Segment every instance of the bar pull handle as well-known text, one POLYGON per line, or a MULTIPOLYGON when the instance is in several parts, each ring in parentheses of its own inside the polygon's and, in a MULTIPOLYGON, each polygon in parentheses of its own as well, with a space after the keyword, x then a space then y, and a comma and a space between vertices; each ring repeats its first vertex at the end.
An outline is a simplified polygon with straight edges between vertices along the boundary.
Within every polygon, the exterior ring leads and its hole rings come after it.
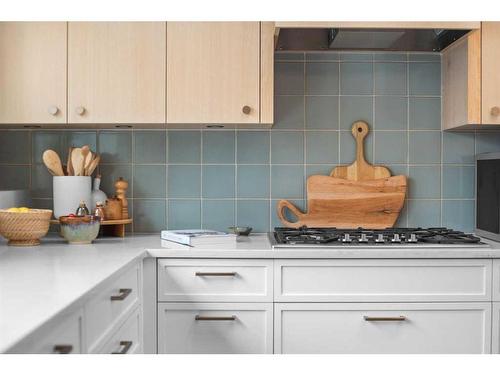
POLYGON ((131 341, 120 341, 120 346, 122 346, 122 348, 121 350, 116 352, 112 352, 111 354, 126 354, 132 346, 133 342, 131 341))
POLYGON ((237 273, 235 272, 195 272, 195 276, 203 277, 208 276, 221 276, 232 277, 236 276, 237 273))
POLYGON ((195 318, 196 321, 234 321, 236 320, 236 316, 235 315, 229 316, 204 316, 196 315, 195 318))
POLYGON ((53 352, 57 354, 70 354, 73 350, 73 346, 71 345, 55 345, 53 349, 53 352))
POLYGON ((113 301, 121 301, 127 298, 127 297, 132 291, 132 289, 126 288, 122 288, 124 289, 119 289, 119 293, 120 294, 111 296, 110 299, 113 301))
POLYGON ((404 316, 390 316, 382 317, 384 316, 379 317, 367 316, 363 316, 363 319, 366 321, 371 321, 375 322, 380 321, 405 321, 408 319, 404 316))

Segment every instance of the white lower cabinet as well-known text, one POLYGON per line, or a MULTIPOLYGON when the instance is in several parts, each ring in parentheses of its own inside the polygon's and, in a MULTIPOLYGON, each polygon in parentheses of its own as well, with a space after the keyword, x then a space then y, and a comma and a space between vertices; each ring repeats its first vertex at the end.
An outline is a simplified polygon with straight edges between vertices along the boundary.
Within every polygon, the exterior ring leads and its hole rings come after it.
POLYGON ((500 354, 500 302, 494 302, 492 305, 492 353, 495 354, 500 354))
POLYGON ((158 303, 158 353, 182 353, 186 354, 231 353, 273 353, 273 303, 158 303))
POLYGON ((279 303, 275 304, 274 348, 276 353, 329 353, 333 354, 352 353, 429 353, 491 353, 491 303, 472 303, 279 303))

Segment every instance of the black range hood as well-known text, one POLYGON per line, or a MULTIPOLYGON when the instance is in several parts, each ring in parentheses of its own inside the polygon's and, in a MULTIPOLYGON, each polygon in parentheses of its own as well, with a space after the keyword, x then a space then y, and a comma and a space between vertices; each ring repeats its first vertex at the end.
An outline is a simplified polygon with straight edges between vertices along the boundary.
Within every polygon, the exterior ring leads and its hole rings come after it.
POLYGON ((340 28, 284 28, 280 30, 276 47, 277 50, 302 51, 345 50, 370 50, 393 51, 439 52, 471 30, 423 29, 386 29, 376 28, 370 29, 340 28))

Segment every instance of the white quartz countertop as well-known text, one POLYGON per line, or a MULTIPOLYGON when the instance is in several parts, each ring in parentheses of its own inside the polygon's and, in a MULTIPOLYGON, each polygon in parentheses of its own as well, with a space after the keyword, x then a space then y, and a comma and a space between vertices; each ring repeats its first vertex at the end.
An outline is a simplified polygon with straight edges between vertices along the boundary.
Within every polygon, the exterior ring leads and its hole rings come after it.
POLYGON ((479 248, 393 247, 378 247, 294 248, 273 249, 266 234, 255 235, 222 245, 206 246, 202 248, 190 247, 160 240, 159 234, 131 236, 123 239, 111 238, 98 239, 93 245, 69 245, 62 239, 56 236, 44 238, 41 246, 28 248, 8 247, 3 239, 0 239, 0 353, 5 351, 65 309, 71 308, 74 304, 104 282, 114 274, 138 259, 146 257, 195 258, 400 258, 500 258, 500 243, 484 241, 491 246, 479 248))

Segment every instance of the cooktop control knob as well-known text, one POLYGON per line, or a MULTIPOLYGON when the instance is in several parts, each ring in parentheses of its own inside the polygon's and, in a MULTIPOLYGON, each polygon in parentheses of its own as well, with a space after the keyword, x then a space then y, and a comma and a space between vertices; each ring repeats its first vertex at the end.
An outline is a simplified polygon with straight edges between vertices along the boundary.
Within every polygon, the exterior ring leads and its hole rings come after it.
POLYGON ((398 233, 394 233, 393 238, 390 240, 394 243, 400 243, 401 241, 400 235, 398 233))
POLYGON ((342 239, 342 242, 347 243, 353 242, 352 241, 350 237, 350 234, 349 233, 345 233, 342 239))
POLYGON ((407 242, 415 243, 418 242, 417 238, 415 233, 411 233, 409 239, 408 237, 407 242))
POLYGON ((367 235, 365 233, 361 233, 360 237, 358 241, 361 243, 367 243, 368 241, 367 235))
POLYGON ((385 242, 384 235, 382 234, 378 234, 376 240, 375 238, 375 242, 380 243, 381 243, 385 242))

